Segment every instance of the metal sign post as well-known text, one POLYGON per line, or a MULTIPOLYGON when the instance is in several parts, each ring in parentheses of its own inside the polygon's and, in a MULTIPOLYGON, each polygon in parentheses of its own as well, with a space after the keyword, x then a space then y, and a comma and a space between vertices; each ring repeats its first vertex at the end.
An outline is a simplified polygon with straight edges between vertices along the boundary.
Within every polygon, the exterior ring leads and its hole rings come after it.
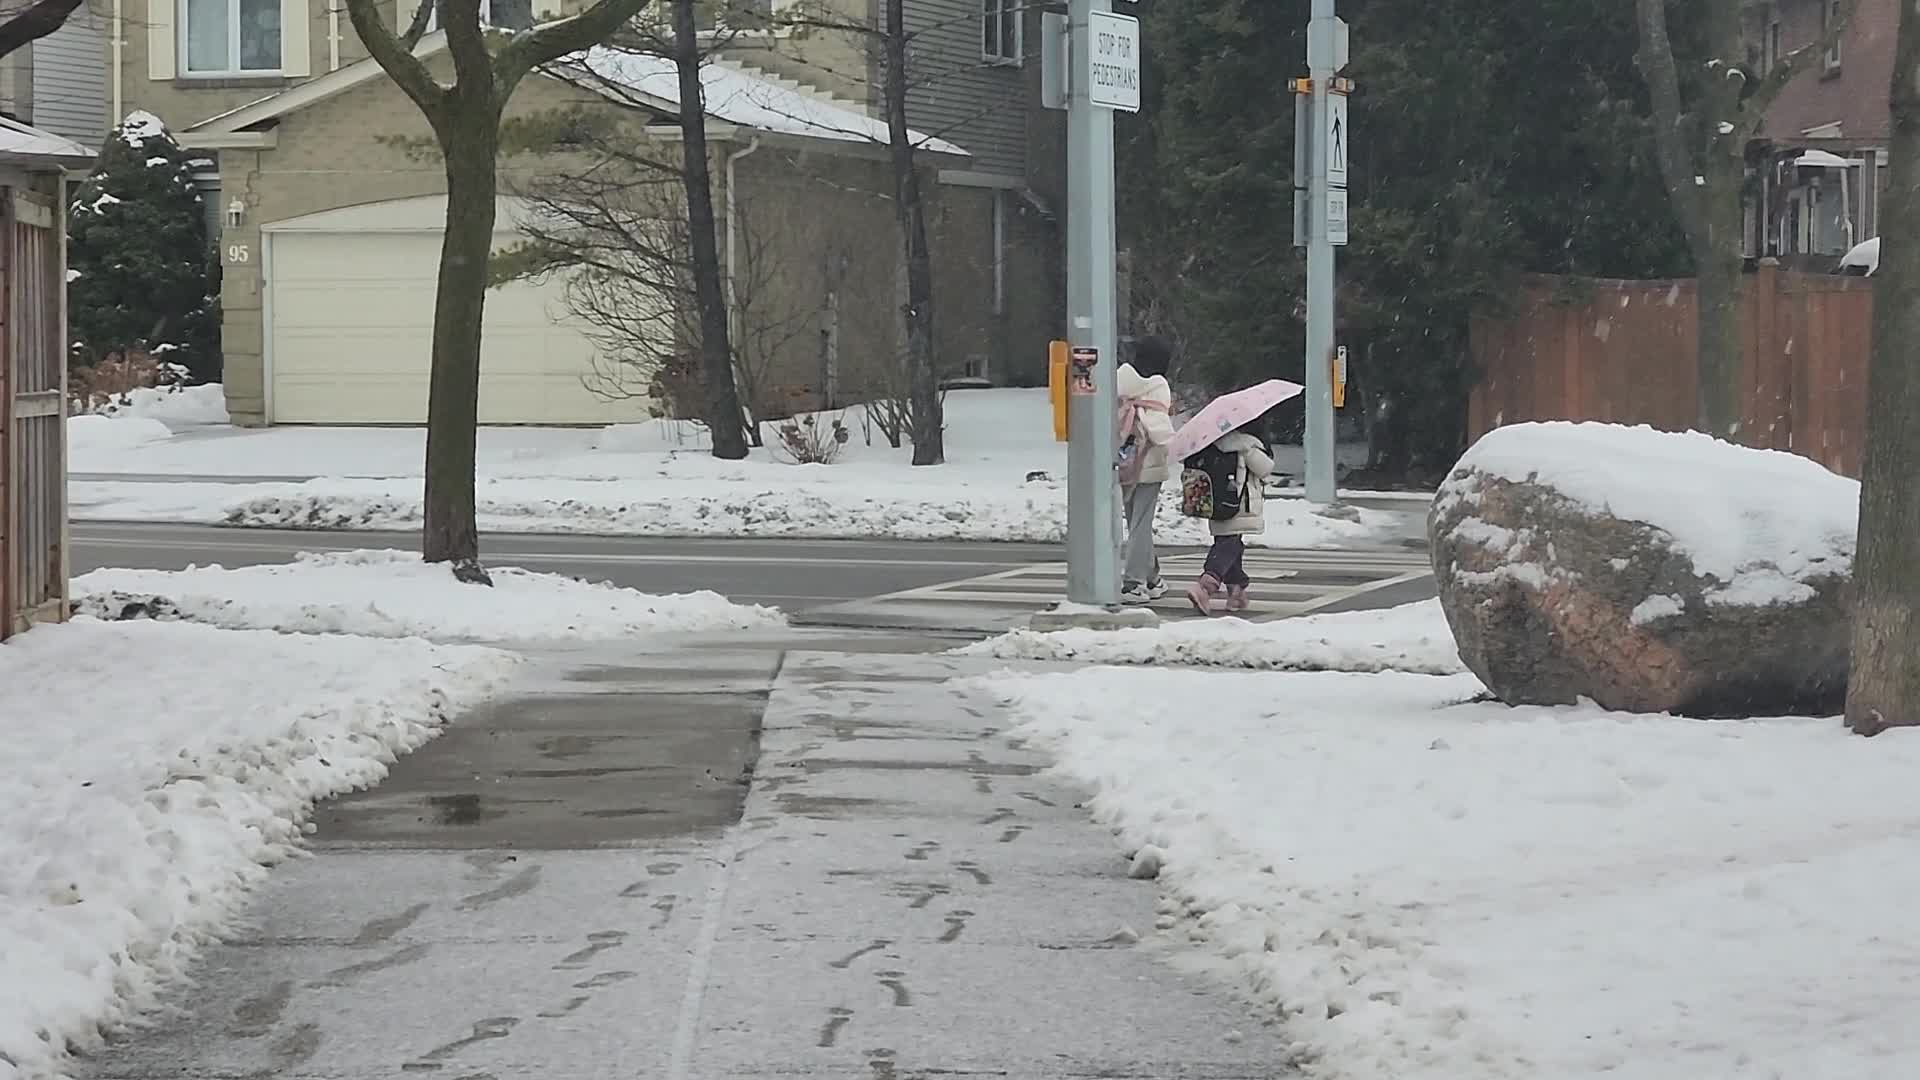
POLYGON ((1072 346, 1068 409, 1069 458, 1068 597, 1072 603, 1108 607, 1118 605, 1120 588, 1120 516, 1115 456, 1116 372, 1117 368, 1116 235, 1114 181, 1114 110, 1138 111, 1140 99, 1139 21, 1111 13, 1111 0, 1071 0, 1069 7, 1068 120, 1069 133, 1068 238, 1069 338, 1072 346))
POLYGON ((1296 206, 1296 227, 1303 226, 1307 256, 1304 448, 1307 498, 1314 503, 1329 504, 1336 500, 1335 433, 1332 360, 1335 341, 1335 247, 1347 243, 1347 183, 1350 137, 1344 93, 1335 93, 1334 78, 1348 61, 1348 26, 1335 15, 1335 0, 1312 0, 1308 30, 1309 97, 1296 132, 1307 136, 1305 207, 1296 206))

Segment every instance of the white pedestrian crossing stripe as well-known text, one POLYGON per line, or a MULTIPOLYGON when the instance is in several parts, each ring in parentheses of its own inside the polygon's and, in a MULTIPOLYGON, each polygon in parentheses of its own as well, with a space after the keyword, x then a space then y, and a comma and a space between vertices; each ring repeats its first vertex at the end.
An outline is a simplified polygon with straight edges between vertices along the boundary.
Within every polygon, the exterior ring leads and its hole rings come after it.
MULTIPOLYGON (((1402 549, 1352 551, 1248 548, 1244 561, 1251 603, 1243 618, 1265 620, 1302 615, 1352 599, 1368 592, 1418 580, 1431 574, 1426 554, 1402 549)), ((808 621, 837 622, 837 617, 889 625, 889 615, 921 624, 944 624, 956 629, 996 630, 1023 624, 1029 616, 1067 598, 1068 566, 1058 562, 1038 564, 907 590, 812 613, 808 621)), ((1169 592, 1150 606, 1164 618, 1199 618, 1185 596, 1186 587, 1201 575, 1205 554, 1201 550, 1162 556, 1161 563, 1169 592)))

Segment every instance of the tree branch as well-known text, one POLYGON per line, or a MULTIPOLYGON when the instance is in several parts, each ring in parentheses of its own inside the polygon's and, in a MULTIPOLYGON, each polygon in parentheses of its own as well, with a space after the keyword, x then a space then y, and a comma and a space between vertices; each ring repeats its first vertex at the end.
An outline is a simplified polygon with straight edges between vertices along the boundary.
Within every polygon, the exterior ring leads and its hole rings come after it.
POLYGON ((39 0, 0 23, 0 56, 4 56, 58 30, 81 5, 84 0, 39 0))
POLYGON ((447 91, 436 82, 423 62, 395 35, 382 18, 377 0, 346 0, 350 22, 371 56, 389 76, 430 119, 438 115, 445 102, 447 91))
POLYGON ((1699 196, 1694 190, 1693 177, 1699 173, 1685 139, 1684 124, 1685 116, 1678 75, 1666 18, 1666 0, 1635 0, 1640 43, 1635 60, 1647 85, 1651 99, 1656 153, 1668 190, 1686 232, 1692 237, 1699 232, 1701 221, 1699 196))
POLYGON ((400 44, 410 52, 425 34, 432 19, 436 0, 420 0, 413 17, 407 29, 400 37, 400 44))
MULTIPOLYGON (((488 51, 479 11, 481 0, 438 0, 442 27, 455 71, 455 94, 470 93, 483 87, 492 94, 496 88, 492 58, 488 51)), ((499 98, 503 101, 511 91, 511 83, 500 88, 499 98)))
POLYGON ((531 70, 606 41, 647 7, 648 0, 598 0, 579 15, 545 24, 530 31, 515 35, 502 49, 495 62, 503 89, 510 89, 531 70))

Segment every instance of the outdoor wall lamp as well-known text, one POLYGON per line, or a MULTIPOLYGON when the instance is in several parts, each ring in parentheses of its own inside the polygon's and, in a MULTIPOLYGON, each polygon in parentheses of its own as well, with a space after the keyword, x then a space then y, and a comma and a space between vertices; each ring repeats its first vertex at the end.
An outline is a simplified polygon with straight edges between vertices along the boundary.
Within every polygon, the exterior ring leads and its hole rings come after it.
POLYGON ((243 224, 246 206, 242 199, 236 197, 229 204, 227 210, 227 223, 229 227, 237 228, 243 224))

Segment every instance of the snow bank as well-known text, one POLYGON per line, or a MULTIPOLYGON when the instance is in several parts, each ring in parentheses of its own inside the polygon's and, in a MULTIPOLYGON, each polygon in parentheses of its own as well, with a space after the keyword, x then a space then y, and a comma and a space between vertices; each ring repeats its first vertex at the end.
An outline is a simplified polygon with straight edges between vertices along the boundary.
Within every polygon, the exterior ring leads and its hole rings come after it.
POLYGON ((0 711, 9 731, 0 745, 0 1021, 0 1078, 58 1076, 66 1047, 94 1046, 101 1028, 122 1025, 158 1005, 161 987, 182 974, 198 948, 226 930, 268 865, 291 854, 312 802, 378 782, 396 757, 427 741, 444 722, 502 685, 514 661, 494 650, 341 637, 316 638, 181 625, 79 623, 35 629, 0 647, 0 711))
MULTIPOLYGON (((1732 605, 1762 604, 1809 589, 1806 580, 1849 572, 1854 551, 1860 485, 1802 457, 1785 452, 1745 448, 1698 433, 1667 433, 1650 428, 1594 423, 1519 423, 1488 432, 1464 455, 1436 497, 1436 515, 1461 502, 1478 503, 1482 475, 1515 482, 1538 481, 1595 513, 1646 524, 1666 533, 1699 574, 1720 581, 1710 601, 1732 605)), ((1497 541, 1486 522, 1468 515, 1455 530, 1478 530, 1462 538, 1486 546, 1497 541)))
POLYGON ((159 420, 140 417, 114 417, 102 415, 76 415, 68 418, 67 434, 69 447, 76 452, 92 453, 119 452, 167 440, 171 437, 171 430, 159 420))
MULTIPOLYGON (((607 535, 964 540, 1052 543, 1065 541, 1067 521, 1066 485, 1051 480, 982 487, 940 476, 839 477, 838 466, 775 466, 795 470, 783 483, 769 484, 757 479, 716 484, 678 477, 638 486, 626 480, 488 480, 477 485, 478 514, 482 530, 511 533, 570 533, 607 535)), ((259 485, 237 492, 231 484, 195 485, 214 501, 195 510, 198 519, 252 527, 407 531, 421 527, 424 503, 416 480, 328 479, 293 485, 259 485)), ((1366 510, 1354 521, 1329 518, 1276 501, 1268 503, 1268 532, 1246 538, 1257 547, 1323 547, 1376 537, 1392 525, 1392 514, 1366 510)), ((1167 491, 1157 514, 1157 539, 1168 546, 1210 543, 1205 523, 1179 516, 1176 492, 1167 491)), ((197 492, 173 484, 164 493, 120 488, 135 509, 95 510, 85 516, 148 517, 138 508, 149 498, 176 504, 197 492)))
POLYGON ((642 633, 723 631, 780 625, 783 617, 771 609, 737 605, 710 591, 664 597, 512 567, 492 567, 493 589, 458 583, 445 566, 426 564, 416 554, 389 550, 302 554, 293 563, 229 569, 214 565, 179 571, 101 569, 74 579, 73 591, 83 611, 109 619, 161 597, 160 615, 231 628, 470 641, 543 641, 623 638, 642 633))
POLYGON ((169 429, 196 426, 223 425, 230 423, 223 386, 217 383, 192 386, 137 388, 92 408, 90 416, 157 421, 169 429))
POLYGON ((1541 1077, 1664 1080, 1769 1076, 1821 1080, 1920 1075, 1920 1030, 1903 1022, 1920 1000, 1920 971, 1902 937, 1920 874, 1911 839, 1920 826, 1920 732, 1900 730, 1870 741, 1847 735, 1836 720, 1706 721, 1473 703, 1480 686, 1469 676, 1215 673, 1103 669, 1066 675, 998 676, 987 683, 1015 708, 1019 735, 1053 751, 1063 773, 1096 791, 1090 807, 1126 844, 1161 860, 1162 926, 1195 946, 1185 957, 1279 1010, 1327 1080, 1534 1080, 1541 1077))
MULTIPOLYGON (((953 392, 946 397, 946 465, 912 467, 910 447, 891 449, 877 431, 868 446, 857 409, 820 415, 842 418, 854 434, 840 461, 830 466, 790 464, 764 448, 745 461, 719 462, 704 451, 705 435, 696 425, 660 420, 595 429, 485 428, 478 433, 477 494, 482 528, 498 532, 663 536, 729 536, 1058 542, 1065 535, 1066 448, 1052 438, 1051 412, 1044 389, 953 392)), ((424 434, 420 429, 284 427, 248 430, 210 428, 145 449, 138 457, 73 448, 75 472, 313 479, 302 482, 137 484, 121 481, 78 481, 70 488, 75 518, 83 520, 149 520, 331 529, 414 529, 420 525, 424 434)), ((1355 521, 1322 517, 1296 499, 1268 500, 1269 533, 1249 540, 1269 546, 1324 547, 1375 538, 1396 528, 1406 515, 1366 510, 1355 521)), ((1163 544, 1207 544, 1206 524, 1178 516, 1177 493, 1167 486, 1157 520, 1163 544)))
MULTIPOLYGON (((967 475, 873 470, 863 477, 847 466, 746 465, 716 470, 708 458, 677 460, 674 470, 650 478, 592 479, 481 479, 476 486, 478 525, 487 532, 609 535, 1061 542, 1066 535, 1067 499, 1064 482, 1010 478, 989 485, 967 475), (765 478, 763 470, 783 470, 781 478, 765 478)), ((330 478, 281 484, 76 482, 71 491, 77 520, 162 520, 276 528, 413 531, 421 526, 424 510, 419 479, 330 478)), ((1362 510, 1355 521, 1322 517, 1292 500, 1269 500, 1266 533, 1246 538, 1257 547, 1328 547, 1375 539, 1391 531, 1399 519, 1389 512, 1362 510)), ((1204 522, 1179 517, 1176 492, 1165 492, 1157 518, 1157 540, 1164 545, 1204 545, 1210 541, 1204 522)))
POLYGON ((1393 670, 1445 675, 1465 671, 1437 599, 1384 610, 1327 614, 1258 623, 1232 619, 1170 623, 1156 627, 1103 631, 1079 629, 1044 633, 1020 630, 954 650, 957 654, 1015 660, 1134 665, 1185 665, 1269 670, 1374 672, 1393 670))

